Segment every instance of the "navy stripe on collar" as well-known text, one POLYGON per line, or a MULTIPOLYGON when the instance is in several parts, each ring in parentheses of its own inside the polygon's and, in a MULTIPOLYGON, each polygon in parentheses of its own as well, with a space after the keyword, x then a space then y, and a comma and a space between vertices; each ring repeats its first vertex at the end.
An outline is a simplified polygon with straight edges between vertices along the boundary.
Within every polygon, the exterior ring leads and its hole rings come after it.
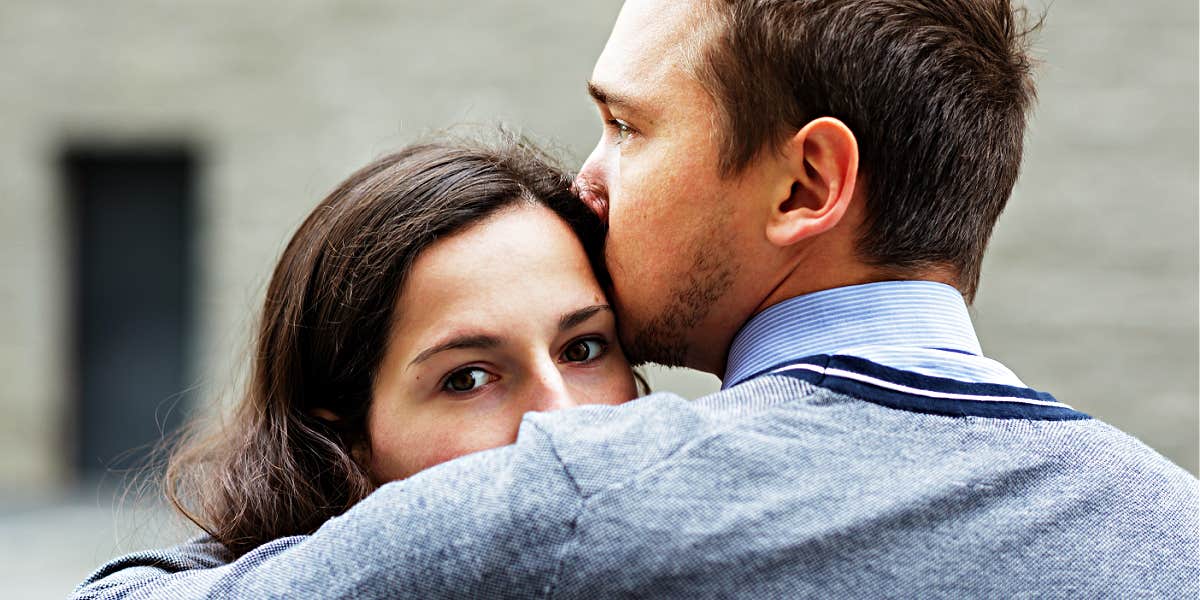
POLYGON ((776 375, 792 377, 829 390, 892 408, 922 413, 961 417, 969 416, 1008 419, 1045 420, 1081 420, 1092 418, 1060 402, 1049 394, 1028 388, 986 383, 972 383, 930 376, 892 368, 856 357, 840 355, 815 355, 785 363, 761 372, 757 376, 776 375))

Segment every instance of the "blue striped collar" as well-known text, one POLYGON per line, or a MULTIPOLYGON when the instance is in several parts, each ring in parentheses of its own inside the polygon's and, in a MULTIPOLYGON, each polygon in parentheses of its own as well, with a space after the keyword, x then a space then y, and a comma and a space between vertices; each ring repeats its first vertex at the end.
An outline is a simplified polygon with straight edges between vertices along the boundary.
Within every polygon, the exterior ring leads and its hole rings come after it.
POLYGON ((881 347, 938 349, 959 355, 982 356, 982 351, 961 294, 949 285, 926 281, 891 281, 831 289, 792 298, 770 307, 752 318, 734 339, 728 359, 725 380, 726 387, 733 386, 787 359, 824 354, 838 354, 859 347, 881 347))
POLYGON ((1013 373, 998 362, 984 357, 961 293, 947 285, 925 281, 892 281, 837 288, 796 297, 774 305, 752 318, 734 339, 728 359, 723 388, 728 388, 765 373, 783 373, 850 393, 872 389, 871 399, 890 399, 885 404, 907 409, 948 414, 1044 418, 1088 418, 1044 393, 1028 389, 1013 373))

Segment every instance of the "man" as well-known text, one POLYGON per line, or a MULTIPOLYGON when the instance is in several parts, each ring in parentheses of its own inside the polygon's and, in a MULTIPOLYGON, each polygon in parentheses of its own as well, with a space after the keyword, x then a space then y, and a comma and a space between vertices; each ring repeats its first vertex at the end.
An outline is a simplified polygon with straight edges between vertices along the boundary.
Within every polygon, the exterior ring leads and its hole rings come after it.
POLYGON ((463 458, 383 488, 309 537, 280 540, 219 568, 198 548, 100 580, 80 594, 486 597, 1135 596, 1196 597, 1200 572, 1197 480, 1133 439, 1025 385, 1007 368, 982 356, 963 301, 974 295, 986 240, 1017 179, 1027 109, 1034 97, 1020 16, 999 0, 704 0, 629 0, 589 82, 607 129, 579 176, 580 195, 610 223, 607 253, 624 340, 631 357, 698 368, 724 377, 724 390, 695 403, 660 394, 624 406, 527 415, 516 445, 463 458))

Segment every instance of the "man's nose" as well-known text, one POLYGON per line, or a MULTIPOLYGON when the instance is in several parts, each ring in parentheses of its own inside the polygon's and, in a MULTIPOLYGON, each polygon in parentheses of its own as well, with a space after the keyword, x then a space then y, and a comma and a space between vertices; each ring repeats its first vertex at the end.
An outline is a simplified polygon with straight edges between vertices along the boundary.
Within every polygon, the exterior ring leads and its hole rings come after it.
POLYGON ((576 192, 584 203, 603 220, 607 221, 609 200, 608 196, 606 163, 607 153, 603 139, 593 150, 581 168, 575 182, 575 188, 576 192))

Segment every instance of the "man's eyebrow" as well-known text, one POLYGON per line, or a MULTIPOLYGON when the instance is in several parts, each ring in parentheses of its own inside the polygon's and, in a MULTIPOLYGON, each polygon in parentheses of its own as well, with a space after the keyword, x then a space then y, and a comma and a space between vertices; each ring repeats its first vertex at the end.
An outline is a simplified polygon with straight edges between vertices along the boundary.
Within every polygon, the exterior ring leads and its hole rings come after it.
POLYGON ((444 342, 428 348, 419 353, 409 364, 410 367, 428 359, 434 355, 444 351, 460 349, 487 349, 499 347, 502 343, 499 338, 487 335, 465 335, 452 338, 444 342))
POLYGON ((559 327, 559 331, 564 331, 580 325, 590 319, 597 314, 606 311, 612 312, 610 305, 604 304, 582 308, 565 314, 560 318, 559 327))
POLYGON ((587 87, 589 95, 598 103, 606 105, 619 107, 632 112, 644 112, 640 107, 638 103, 629 96, 607 89, 594 81, 587 81, 587 87))

